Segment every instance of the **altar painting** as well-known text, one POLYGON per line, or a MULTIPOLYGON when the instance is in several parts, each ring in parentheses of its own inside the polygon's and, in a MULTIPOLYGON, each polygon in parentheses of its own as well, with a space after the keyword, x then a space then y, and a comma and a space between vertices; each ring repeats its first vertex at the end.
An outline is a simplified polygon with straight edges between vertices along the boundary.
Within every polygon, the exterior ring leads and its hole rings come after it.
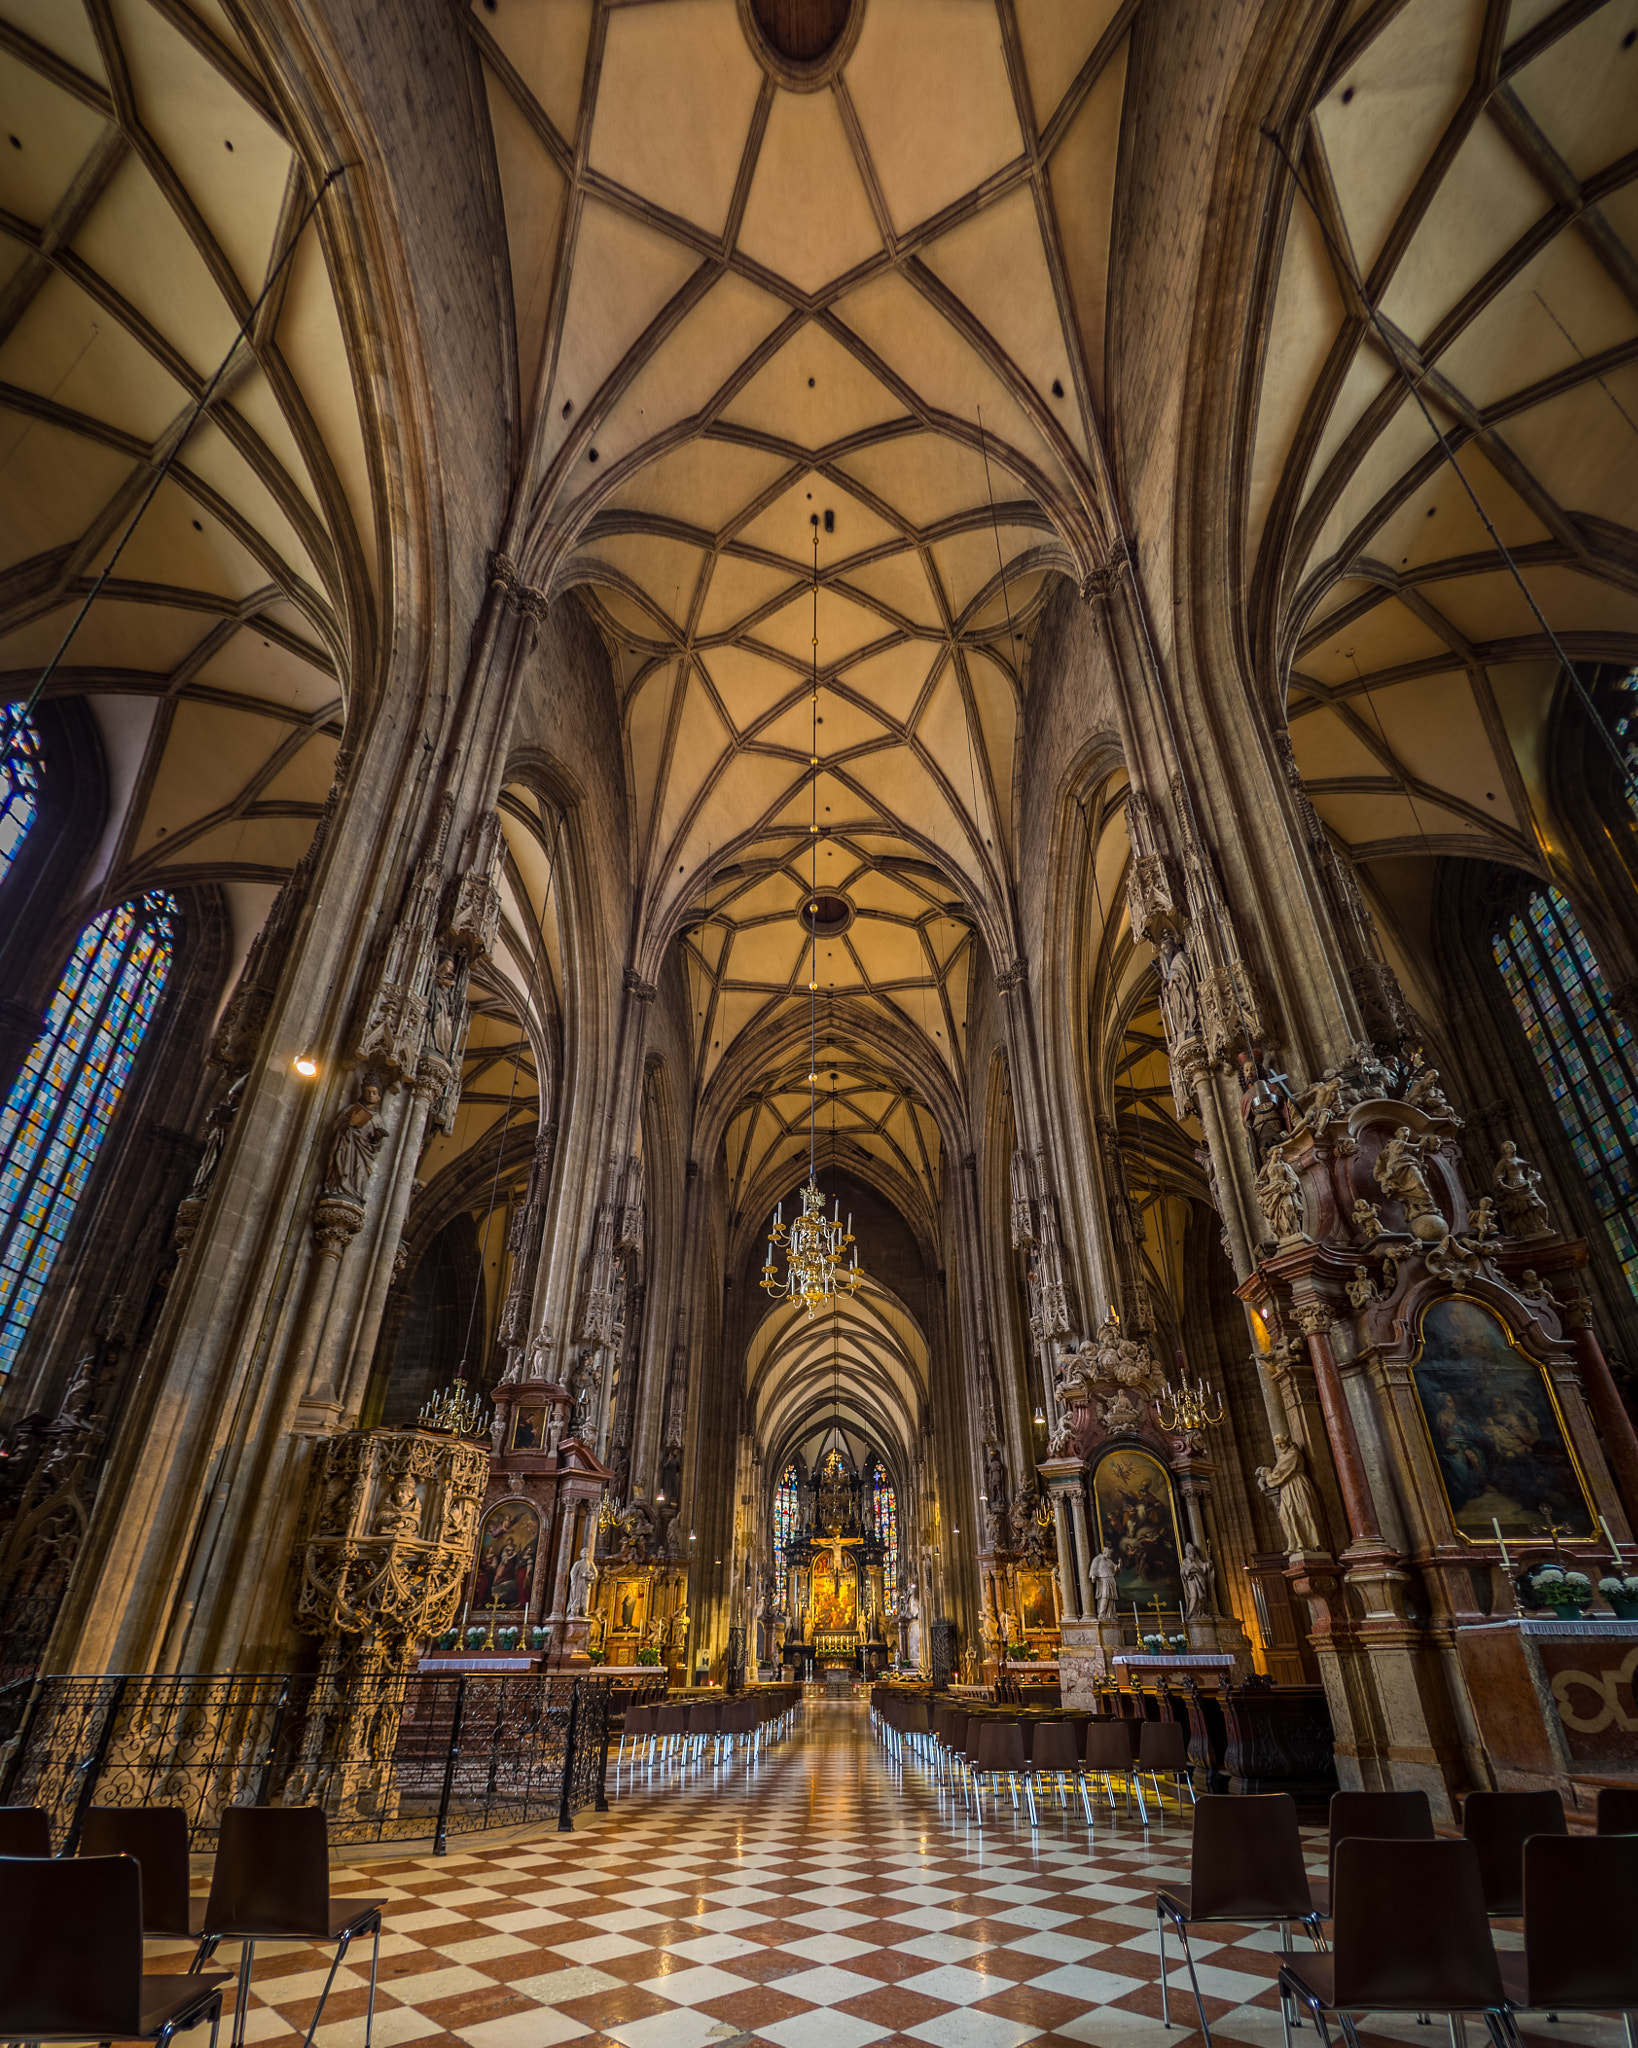
POLYGON ((1100 1549, 1114 1546, 1118 1562, 1117 1592, 1120 1603, 1146 1609, 1158 1601, 1163 1608, 1180 1608, 1183 1597, 1178 1536, 1170 1475, 1157 1458, 1149 1452, 1129 1445, 1109 1450, 1095 1467, 1092 1482, 1094 1512, 1100 1549))
POLYGON ((844 1557, 839 1571, 828 1554, 821 1554, 812 1559, 809 1612, 813 1635, 854 1633, 857 1627, 858 1605, 857 1580, 852 1561, 844 1557))
POLYGON ((505 1501, 491 1509, 484 1522, 478 1548, 471 1603, 474 1612, 492 1608, 502 1610, 527 1608, 532 1587, 539 1537, 539 1519, 533 1508, 519 1501, 505 1501))
POLYGON ((611 1604, 611 1627, 616 1633, 628 1634, 638 1632, 644 1627, 647 1581, 641 1578, 630 1578, 617 1581, 611 1604))
POLYGON ((1543 1370, 1515 1350, 1501 1321, 1476 1301, 1456 1297, 1433 1302, 1421 1318, 1421 1346, 1412 1375, 1455 1526, 1469 1540, 1493 1540, 1498 1522, 1504 1537, 1526 1537, 1553 1523, 1574 1538, 1588 1538, 1594 1533, 1593 1514, 1543 1370))
POLYGON ((1044 1571, 1021 1571, 1017 1575, 1018 1599, 1022 1625, 1026 1632, 1054 1632, 1059 1626, 1054 1598, 1052 1573, 1044 1571))

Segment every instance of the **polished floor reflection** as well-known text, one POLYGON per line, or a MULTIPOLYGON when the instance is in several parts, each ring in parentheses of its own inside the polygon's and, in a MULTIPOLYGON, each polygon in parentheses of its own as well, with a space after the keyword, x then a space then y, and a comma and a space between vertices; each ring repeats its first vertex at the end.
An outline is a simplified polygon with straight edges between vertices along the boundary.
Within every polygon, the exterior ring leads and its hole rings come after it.
MULTIPOLYGON (((862 1704, 812 1702, 792 1737, 755 1760, 624 1773, 610 1815, 506 1845, 459 1845, 446 1858, 369 1858, 336 1873, 337 1888, 390 1894, 374 2040, 383 2048, 444 2037, 474 2048, 549 2048, 560 2042, 667 2048, 767 2042, 781 2048, 853 2048, 913 2041, 939 2048, 1020 2048, 1023 2043, 1077 2043, 1099 2048, 1176 2048, 1199 2039, 1186 1980, 1172 1951, 1173 2029, 1162 2029, 1152 1894, 1156 1882, 1187 1876, 1189 1815, 1169 1803, 1147 1830, 1100 1807, 1090 1837, 1082 1813, 1044 1805, 1037 1830, 1009 1810, 980 1824, 914 1759, 899 1770, 874 1739, 862 1704)), ((1214 2041, 1276 2048, 1281 2038, 1273 1985, 1278 1939, 1272 1932, 1229 1929, 1194 1945, 1214 2041)), ((291 1946, 259 1956, 250 2041, 277 2041, 305 2029, 323 1972, 318 1953, 291 1946)), ((344 1971, 318 2038, 322 2048, 361 2048, 366 1975, 344 1971)), ((1614 2024, 1532 2028, 1534 2042, 1616 2044, 1614 2024)), ((1446 2047, 1446 2028, 1395 2023, 1365 2027, 1363 2036, 1446 2047)))

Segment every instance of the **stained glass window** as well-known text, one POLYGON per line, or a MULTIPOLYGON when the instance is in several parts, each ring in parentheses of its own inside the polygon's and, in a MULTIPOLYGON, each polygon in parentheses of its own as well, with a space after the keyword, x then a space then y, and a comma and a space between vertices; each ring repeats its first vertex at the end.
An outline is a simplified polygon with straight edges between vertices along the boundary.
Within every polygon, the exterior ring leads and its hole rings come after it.
POLYGON ((775 1568, 783 1598, 786 1582, 786 1566, 783 1554, 783 1546, 794 1540, 799 1532, 799 1498, 797 1470, 793 1460, 785 1469, 776 1492, 774 1512, 776 1556, 775 1568))
POLYGON ((1493 936, 1493 955, 1592 1196, 1634 1294, 1638 1296, 1638 1043, 1613 1008, 1604 975, 1570 903, 1556 887, 1533 892, 1525 908, 1511 917, 1506 932, 1493 936))
POLYGON ((0 729, 0 881, 4 877, 36 814, 40 774, 38 733, 30 720, 20 714, 19 706, 6 709, 0 729))
POLYGON ((0 1374, 10 1373, 160 996, 172 960, 176 906, 169 894, 150 893, 104 913, 84 929, 48 1011, 45 1030, 33 1047, 0 1113, 0 1374))
POLYGON ((899 1558, 896 1491, 884 1470, 878 1463, 871 1472, 871 1509, 876 1537, 884 1546, 883 1590, 886 1609, 891 1614, 896 1607, 899 1558))

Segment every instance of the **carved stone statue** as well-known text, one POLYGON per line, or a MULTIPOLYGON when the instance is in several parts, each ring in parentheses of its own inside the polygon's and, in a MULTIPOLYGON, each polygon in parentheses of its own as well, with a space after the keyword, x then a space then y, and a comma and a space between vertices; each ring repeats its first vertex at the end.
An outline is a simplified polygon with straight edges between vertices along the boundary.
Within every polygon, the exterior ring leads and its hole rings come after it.
POLYGON ((567 1619, 585 1619, 589 1610, 590 1597, 598 1575, 596 1566, 586 1556, 580 1556, 571 1565, 569 1576, 567 1619))
POLYGON ((1499 1225, 1497 1219, 1497 1204, 1491 1196, 1484 1196, 1469 1217, 1469 1237, 1478 1240, 1488 1239, 1499 1235, 1499 1225))
POLYGON ((1049 1440, 1047 1454, 1051 1459, 1076 1456, 1076 1446, 1071 1418, 1066 1414, 1061 1416, 1049 1440))
POLYGON ((1159 1393, 1164 1377, 1145 1344, 1124 1336, 1120 1322, 1112 1310, 1093 1338, 1084 1341, 1060 1361, 1057 1373, 1059 1394, 1067 1402, 1085 1398, 1090 1387, 1114 1385, 1152 1396, 1159 1393))
POLYGON ((1306 1473, 1304 1453, 1287 1434, 1275 1436, 1276 1461, 1272 1466, 1256 1468, 1255 1478, 1261 1490, 1274 1501, 1289 1552, 1321 1551, 1325 1549, 1317 1497, 1306 1473))
POLYGON ((1185 1544, 1180 1568, 1184 1591, 1185 1616, 1191 1619, 1210 1616, 1216 1613, 1215 1568, 1210 1560, 1191 1541, 1185 1544))
POLYGON ((230 1130, 242 1101, 247 1075, 241 1074, 228 1088, 212 1109, 208 1117, 204 1147, 188 1192, 188 1199, 202 1201, 210 1190, 230 1130))
POLYGON ((1170 1045, 1175 1048, 1200 1035, 1200 1019, 1198 987, 1193 964, 1187 947, 1171 929, 1164 929, 1159 937, 1157 960, 1160 984, 1160 1002, 1170 1045))
POLYGON ((1282 1239, 1301 1234, 1304 1217, 1300 1178, 1290 1163, 1278 1150, 1271 1150, 1265 1156, 1254 1183, 1256 1199, 1275 1237, 1282 1239))
POLYGON ((461 1013, 463 1005, 459 963, 451 952, 440 952, 428 996, 425 1049, 448 1065, 453 1065, 457 1057, 461 1013))
POLYGON ((1322 1135, 1330 1123, 1343 1113, 1343 1082, 1334 1074, 1330 1074, 1305 1092, 1301 1099, 1302 1114, 1296 1127, 1311 1130, 1316 1137, 1322 1135))
POLYGON ((1237 1056, 1236 1063, 1242 1090, 1240 1113, 1248 1133, 1254 1157, 1260 1165, 1271 1148, 1281 1142, 1289 1133, 1290 1114, 1275 1087, 1284 1077, 1268 1075, 1263 1054, 1243 1050, 1237 1056))
POLYGON ((1366 1266, 1358 1263, 1354 1269, 1354 1277, 1345 1283, 1345 1290, 1352 1307, 1357 1310, 1379 1298, 1375 1285, 1366 1266))
POLYGON ((654 1518, 646 1500, 640 1490, 627 1505, 617 1524, 620 1544, 620 1559, 625 1562, 645 1562, 654 1527, 654 1518))
POLYGON ((1527 1268, 1522 1271, 1518 1285, 1518 1291, 1524 1299, 1556 1306, 1555 1298, 1533 1268, 1527 1268))
POLYGON ((421 1510, 413 1478, 406 1472, 398 1475, 389 1490, 385 1500, 378 1506, 373 1525, 373 1534, 387 1536, 417 1534, 420 1528, 421 1510))
POLYGON ((1355 1200, 1352 1209, 1353 1226, 1363 1242, 1369 1243, 1384 1233, 1384 1224, 1377 1205, 1361 1197, 1355 1200))
POLYGON ((1089 1574, 1094 1594, 1096 1619, 1102 1622, 1115 1621, 1118 1615, 1118 1587, 1119 1565, 1115 1549, 1111 1546, 1091 1557, 1089 1574))
POLYGON ((991 1444, 987 1452, 985 1472, 987 1502, 992 1512, 997 1513, 1005 1509, 1009 1498, 1008 1477, 1005 1462, 998 1445, 991 1444))
POLYGON ((375 1162, 388 1131, 377 1115, 382 1099, 381 1086, 371 1077, 362 1082, 357 1099, 341 1111, 333 1126, 323 1194, 363 1205, 375 1162))
POLYGON ((1442 1089, 1437 1070, 1426 1064, 1420 1047, 1415 1047, 1410 1053, 1411 1071, 1403 1099, 1410 1105, 1419 1109, 1430 1118, 1459 1121, 1442 1089))
POLYGON ((1414 1137, 1407 1125, 1399 1125, 1375 1162, 1374 1176, 1386 1195, 1401 1202, 1404 1208, 1407 1228, 1418 1240, 1437 1241, 1448 1235, 1448 1227, 1429 1186, 1422 1163, 1431 1141, 1414 1137))
POLYGON ((610 1497, 617 1503, 624 1504, 629 1487, 631 1456, 629 1444, 620 1443, 615 1446, 611 1462, 610 1497))
POLYGON ((1503 1141, 1493 1177, 1504 1227, 1511 1237, 1526 1238, 1551 1234, 1552 1226, 1546 1205, 1539 1193, 1541 1178, 1540 1171, 1521 1157, 1515 1142, 1503 1141))

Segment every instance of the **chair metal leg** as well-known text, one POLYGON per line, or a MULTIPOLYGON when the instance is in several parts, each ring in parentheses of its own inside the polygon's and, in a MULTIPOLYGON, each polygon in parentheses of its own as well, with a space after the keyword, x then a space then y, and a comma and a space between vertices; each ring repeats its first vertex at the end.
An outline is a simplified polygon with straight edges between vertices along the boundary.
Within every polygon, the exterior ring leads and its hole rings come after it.
POLYGON ((251 1978, 255 1945, 253 1940, 247 1939, 242 1942, 237 1988, 236 2007, 231 2038, 231 2048, 243 2048, 244 2032, 248 2016, 251 1978))
POLYGON ((1076 1779, 1087 1827, 1090 1831, 1093 1826, 1093 1818, 1084 1774, 1077 1772, 1076 1779))
POLYGON ((1030 1819, 1031 1828, 1038 1828, 1039 1822, 1032 1784, 1030 1779, 1027 1775, 1024 1780, 1024 1791, 1030 1819))
MULTIPOLYGON (((1193 1962, 1186 1926, 1179 1924, 1179 1936, 1196 2004, 1202 2035, 1207 2048, 1212 2048, 1212 2039, 1204 2011, 1203 2002, 1193 1962)), ((1163 1999, 1164 1995, 1164 1976, 1163 1972, 1163 1999)))
POLYGON ((336 1952, 324 1985, 305 2041, 304 2048, 312 2048, 314 2036, 336 1975, 350 1944, 351 1936, 343 1933, 338 1942, 336 1952))
POLYGON ((379 1955, 382 1927, 381 1917, 377 1914, 373 1936, 370 1981, 366 2014, 366 2027, 364 2048, 371 2048, 373 2029, 373 2014, 378 1978, 379 1955))
POLYGON ((1165 1914, 1157 1907, 1157 1930, 1160 1971, 1160 1984, 1162 1996, 1162 2022, 1164 2027, 1170 2028, 1168 1980, 1165 1941, 1165 1914))

